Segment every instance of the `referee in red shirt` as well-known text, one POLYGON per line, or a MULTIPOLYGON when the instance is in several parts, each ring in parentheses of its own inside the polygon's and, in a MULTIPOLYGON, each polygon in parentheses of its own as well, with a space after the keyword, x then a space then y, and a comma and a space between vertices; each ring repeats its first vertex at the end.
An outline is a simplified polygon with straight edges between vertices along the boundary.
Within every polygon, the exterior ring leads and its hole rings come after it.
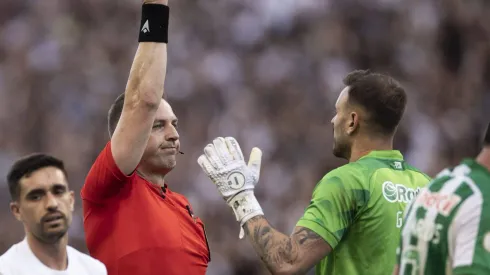
POLYGON ((176 166, 176 156, 179 152, 179 136, 177 132, 177 119, 168 103, 162 99, 167 62, 168 23, 169 15, 168 0, 147 0, 143 4, 138 48, 131 69, 125 93, 118 97, 109 112, 109 128, 111 139, 97 158, 88 174, 81 192, 83 201, 84 223, 87 247, 91 255, 105 264, 109 275, 204 275, 210 259, 210 253, 202 221, 193 214, 191 206, 185 197, 170 190, 165 182, 164 177, 176 166))

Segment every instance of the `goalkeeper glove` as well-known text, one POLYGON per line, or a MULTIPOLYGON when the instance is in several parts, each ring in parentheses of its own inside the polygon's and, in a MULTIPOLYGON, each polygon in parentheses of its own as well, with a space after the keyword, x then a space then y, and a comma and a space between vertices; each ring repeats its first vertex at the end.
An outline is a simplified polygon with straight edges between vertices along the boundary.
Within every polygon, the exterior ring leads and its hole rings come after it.
POLYGON ((239 143, 232 137, 219 137, 214 139, 212 144, 208 144, 204 149, 204 153, 198 158, 198 162, 204 172, 216 186, 218 190, 224 199, 233 210, 241 228, 239 238, 242 239, 244 235, 243 227, 244 223, 253 217, 260 215, 264 215, 262 209, 254 195, 254 187, 258 182, 260 174, 262 151, 256 147, 252 149, 249 160, 248 165, 246 164, 239 143))

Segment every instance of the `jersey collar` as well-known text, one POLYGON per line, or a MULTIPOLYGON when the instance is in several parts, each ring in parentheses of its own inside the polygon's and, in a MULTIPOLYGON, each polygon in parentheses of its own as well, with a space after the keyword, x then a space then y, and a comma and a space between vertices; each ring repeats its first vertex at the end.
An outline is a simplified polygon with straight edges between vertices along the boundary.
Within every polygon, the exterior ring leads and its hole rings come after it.
POLYGON ((462 163, 463 164, 467 165, 469 167, 474 170, 479 170, 488 175, 490 175, 490 171, 483 166, 478 163, 475 159, 467 158, 463 160, 462 163))
POLYGON ((399 150, 374 150, 365 155, 359 159, 370 158, 387 159, 404 160, 403 156, 399 150))

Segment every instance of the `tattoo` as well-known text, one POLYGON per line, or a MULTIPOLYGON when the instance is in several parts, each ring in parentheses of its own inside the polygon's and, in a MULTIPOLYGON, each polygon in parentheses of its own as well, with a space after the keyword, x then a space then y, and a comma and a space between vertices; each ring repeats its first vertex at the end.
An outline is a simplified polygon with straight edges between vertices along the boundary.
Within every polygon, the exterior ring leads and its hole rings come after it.
POLYGON ((294 235, 298 236, 298 240, 300 245, 302 245, 309 241, 321 239, 323 238, 316 233, 307 228, 305 228, 303 227, 294 233, 294 235))
MULTIPOLYGON (((263 216, 259 216, 253 218, 246 222, 244 229, 251 241, 254 248, 259 255, 261 259, 272 273, 283 270, 294 270, 296 274, 303 274, 309 270, 317 261, 314 257, 306 256, 306 253, 310 253, 313 249, 318 251, 319 244, 326 244, 322 237, 307 228, 301 227, 297 227, 294 233, 290 236, 281 233, 273 228, 263 216)), ((325 256, 321 255, 322 259, 325 256)))

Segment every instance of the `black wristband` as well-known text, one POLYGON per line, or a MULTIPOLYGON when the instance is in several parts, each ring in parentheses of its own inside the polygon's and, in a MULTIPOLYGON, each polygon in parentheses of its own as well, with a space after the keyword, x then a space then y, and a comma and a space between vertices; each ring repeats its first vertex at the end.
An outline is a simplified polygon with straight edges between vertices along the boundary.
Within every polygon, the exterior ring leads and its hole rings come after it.
POLYGON ((142 13, 139 37, 138 42, 149 42, 168 43, 168 36, 169 14, 169 7, 165 5, 157 4, 142 4, 142 13))

